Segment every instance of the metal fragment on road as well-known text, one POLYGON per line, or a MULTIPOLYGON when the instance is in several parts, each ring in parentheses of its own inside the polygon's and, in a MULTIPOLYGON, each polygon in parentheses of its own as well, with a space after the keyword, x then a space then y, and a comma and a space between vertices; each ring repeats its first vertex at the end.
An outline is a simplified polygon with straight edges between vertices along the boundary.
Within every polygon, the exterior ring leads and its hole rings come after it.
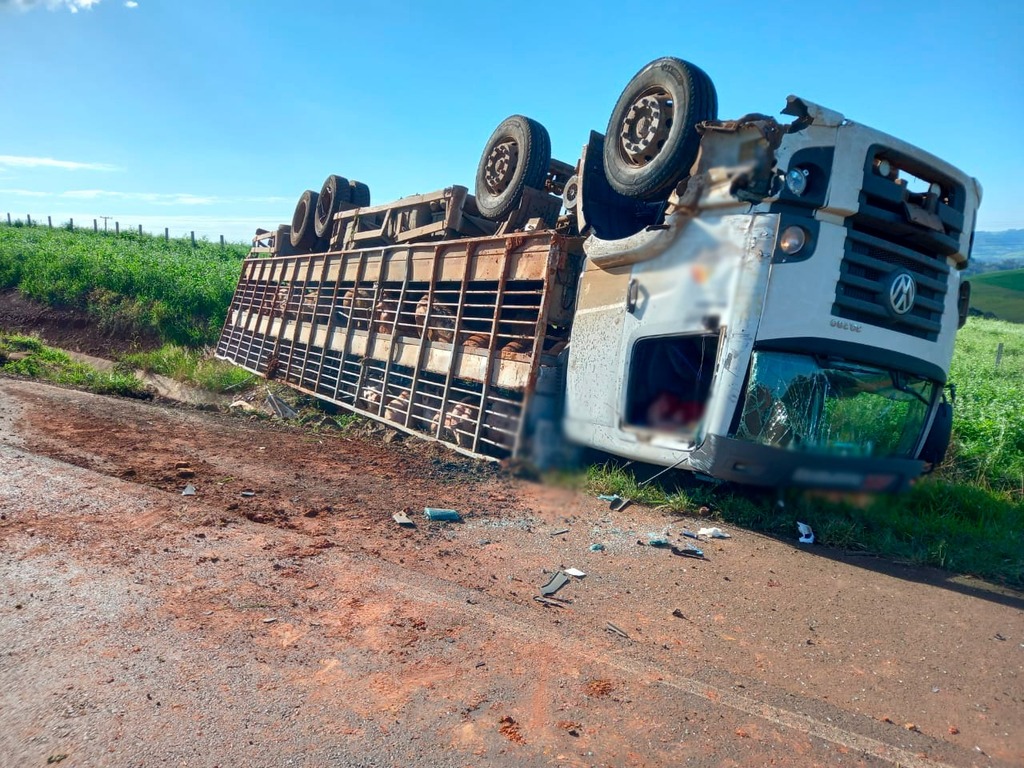
POLYGON ((626 639, 630 639, 628 634, 623 630, 611 622, 609 620, 606 624, 605 629, 626 639))
POLYGON ((399 526, 408 527, 415 527, 415 524, 405 511, 399 511, 392 514, 393 519, 399 526))
POLYGON ((676 555, 701 559, 705 558, 703 550, 693 547, 683 547, 673 546, 670 551, 676 555))
POLYGON ((251 490, 243 490, 240 495, 243 497, 248 498, 253 497, 256 495, 255 491, 251 490))
POLYGON ((183 490, 181 496, 192 496, 196 495, 196 489, 194 485, 188 483, 183 490))
POLYGON ((533 596, 533 600, 544 605, 562 608, 567 606, 566 602, 541 596, 533 596))
POLYGON ((540 588, 541 595, 545 596, 549 596, 555 593, 569 582, 568 576, 563 571, 557 571, 547 583, 540 588))
POLYGON ((565 534, 570 532, 570 528, 561 529, 551 532, 549 535, 553 537, 556 536, 565 534))
POLYGON ((563 571, 568 575, 578 578, 582 578, 586 576, 585 572, 579 569, 575 568, 568 568, 563 571))

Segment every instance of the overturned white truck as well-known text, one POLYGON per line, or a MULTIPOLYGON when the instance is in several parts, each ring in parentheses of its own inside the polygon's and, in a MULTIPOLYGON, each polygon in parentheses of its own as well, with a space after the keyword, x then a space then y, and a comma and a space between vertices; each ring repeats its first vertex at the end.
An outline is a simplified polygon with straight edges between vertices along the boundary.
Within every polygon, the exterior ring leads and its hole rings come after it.
POLYGON ((330 175, 320 193, 304 192, 290 226, 259 232, 244 267, 217 350, 219 357, 328 401, 480 458, 526 457, 541 466, 556 463, 574 445, 737 482, 770 486, 797 485, 879 491, 896 490, 944 457, 953 413, 946 382, 955 333, 966 317, 970 287, 959 275, 967 263, 981 191, 977 181, 932 155, 796 97, 787 101, 788 124, 760 114, 718 121, 716 91, 704 71, 676 58, 662 58, 646 66, 630 81, 613 109, 606 135, 593 132, 575 166, 551 159, 548 132, 531 119, 516 115, 498 126, 482 154, 473 195, 461 186, 371 207, 366 185, 330 175))

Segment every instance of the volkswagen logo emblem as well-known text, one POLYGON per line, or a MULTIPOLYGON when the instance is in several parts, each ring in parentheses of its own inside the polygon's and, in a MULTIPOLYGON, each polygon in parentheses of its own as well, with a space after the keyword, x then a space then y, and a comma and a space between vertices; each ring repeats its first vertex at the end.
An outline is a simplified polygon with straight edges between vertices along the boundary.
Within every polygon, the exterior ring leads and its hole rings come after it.
POLYGON ((909 272, 901 271, 892 276, 889 286, 888 299, 890 308, 893 313, 900 316, 904 315, 911 310, 915 302, 917 286, 913 276, 909 272))

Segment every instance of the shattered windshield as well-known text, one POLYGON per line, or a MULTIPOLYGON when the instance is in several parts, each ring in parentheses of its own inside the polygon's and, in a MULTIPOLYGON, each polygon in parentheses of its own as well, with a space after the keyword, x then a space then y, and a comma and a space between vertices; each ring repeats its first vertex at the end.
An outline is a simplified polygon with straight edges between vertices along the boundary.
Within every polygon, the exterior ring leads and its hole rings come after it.
POLYGON ((788 353, 755 352, 739 425, 736 436, 752 442, 795 450, 837 455, 869 457, 909 456, 917 445, 935 392, 935 382, 912 375, 869 366, 788 353))

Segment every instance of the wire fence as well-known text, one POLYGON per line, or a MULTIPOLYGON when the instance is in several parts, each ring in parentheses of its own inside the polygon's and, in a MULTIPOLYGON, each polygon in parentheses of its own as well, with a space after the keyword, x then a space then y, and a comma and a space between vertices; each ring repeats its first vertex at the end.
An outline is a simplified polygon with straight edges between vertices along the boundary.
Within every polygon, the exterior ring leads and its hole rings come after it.
MULTIPOLYGON (((66 229, 72 231, 86 231, 90 229, 97 233, 101 231, 100 220, 102 220, 102 231, 108 233, 112 231, 117 236, 123 231, 132 231, 133 228, 122 228, 120 222, 112 219, 114 217, 102 216, 92 219, 92 226, 76 225, 74 219, 70 218, 64 223, 60 224, 57 228, 66 229), (113 225, 113 230, 110 229, 110 221, 113 225)), ((44 226, 41 218, 32 219, 31 214, 26 214, 25 219, 13 218, 11 212, 6 212, 6 223, 10 226, 44 226)), ((55 228, 52 217, 48 215, 46 219, 45 226, 51 229, 55 228)), ((192 245, 196 246, 196 236, 194 230, 190 230, 188 235, 192 245)), ((171 239, 170 228, 164 227, 163 236, 166 242, 171 239)), ((219 237, 220 246, 224 248, 226 244, 225 237, 222 233, 219 237)), ((142 224, 137 224, 137 231, 139 235, 144 234, 142 224)))

